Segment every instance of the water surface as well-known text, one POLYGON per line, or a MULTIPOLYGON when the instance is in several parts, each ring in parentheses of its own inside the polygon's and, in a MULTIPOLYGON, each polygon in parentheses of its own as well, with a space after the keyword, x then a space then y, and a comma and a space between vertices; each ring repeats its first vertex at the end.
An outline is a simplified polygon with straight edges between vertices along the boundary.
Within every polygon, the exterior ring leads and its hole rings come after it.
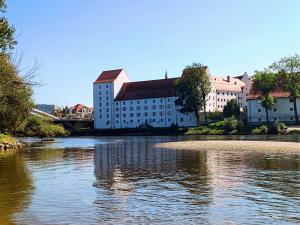
MULTIPOLYGON (((153 148, 154 144, 163 142, 190 139, 216 138, 231 139, 249 139, 250 137, 233 136, 185 137, 138 137, 72 138, 58 139, 51 143, 42 143, 34 139, 27 140, 30 144, 24 152, 12 152, 0 153, 0 224, 142 224, 300 224, 300 155, 234 152, 219 152, 214 150, 202 152, 180 151, 153 148)), ((250 138, 286 141, 299 141, 299 136, 273 136, 255 137, 250 138)))

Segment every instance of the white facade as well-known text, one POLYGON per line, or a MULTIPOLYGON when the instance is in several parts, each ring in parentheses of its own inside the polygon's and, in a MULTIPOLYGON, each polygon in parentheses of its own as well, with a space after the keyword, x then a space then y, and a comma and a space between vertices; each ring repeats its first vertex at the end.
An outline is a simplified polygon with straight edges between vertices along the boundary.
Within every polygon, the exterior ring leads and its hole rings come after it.
MULTIPOLYGON (((192 113, 186 115, 179 112, 179 108, 175 104, 176 96, 164 96, 149 98, 136 98, 128 99, 116 98, 126 83, 130 83, 128 76, 124 70, 114 70, 112 71, 104 71, 93 85, 94 93, 93 97, 94 103, 94 125, 95 129, 109 129, 132 128, 136 128, 146 124, 153 127, 169 127, 173 125, 177 125, 180 127, 189 127, 198 125, 195 115, 192 113)), ((208 96, 206 110, 208 112, 223 111, 224 105, 232 99, 236 99, 240 104, 242 108, 246 103, 243 96, 246 95, 244 87, 246 86, 244 82, 237 78, 231 78, 211 77, 212 85, 212 90, 208 96)), ((143 92, 143 90, 138 91, 143 92)))
MULTIPOLYGON (((277 121, 286 123, 291 124, 295 123, 294 108, 294 106, 292 98, 276 98, 276 102, 273 106, 271 110, 269 110, 269 121, 271 122, 275 122, 277 121)), ((261 102, 259 99, 248 99, 247 104, 247 119, 249 124, 258 124, 265 123, 267 122, 265 108, 262 107, 261 102)), ((297 103, 297 108, 298 116, 300 119, 300 101, 298 98, 297 103)))

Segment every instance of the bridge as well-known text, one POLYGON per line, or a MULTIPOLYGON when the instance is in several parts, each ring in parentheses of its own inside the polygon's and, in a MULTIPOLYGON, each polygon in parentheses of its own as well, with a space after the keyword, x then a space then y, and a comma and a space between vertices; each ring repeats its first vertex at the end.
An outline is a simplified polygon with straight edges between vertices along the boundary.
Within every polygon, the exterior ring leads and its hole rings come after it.
POLYGON ((55 124, 61 124, 67 130, 74 133, 79 132, 91 132, 93 129, 94 121, 90 119, 72 118, 59 118, 53 115, 42 111, 37 109, 33 109, 31 112, 31 114, 41 118, 44 119, 46 119, 53 122, 55 124))

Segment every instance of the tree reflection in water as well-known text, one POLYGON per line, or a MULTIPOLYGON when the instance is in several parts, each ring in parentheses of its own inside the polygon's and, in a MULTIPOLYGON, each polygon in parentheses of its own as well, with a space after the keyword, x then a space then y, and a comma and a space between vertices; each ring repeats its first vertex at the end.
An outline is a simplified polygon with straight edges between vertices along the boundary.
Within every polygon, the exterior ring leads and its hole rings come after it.
POLYGON ((25 165, 23 157, 19 154, 15 152, 0 152, 0 218, 1 224, 12 224, 14 221, 14 214, 20 212, 26 208, 30 203, 33 190, 32 180, 29 172, 25 165))

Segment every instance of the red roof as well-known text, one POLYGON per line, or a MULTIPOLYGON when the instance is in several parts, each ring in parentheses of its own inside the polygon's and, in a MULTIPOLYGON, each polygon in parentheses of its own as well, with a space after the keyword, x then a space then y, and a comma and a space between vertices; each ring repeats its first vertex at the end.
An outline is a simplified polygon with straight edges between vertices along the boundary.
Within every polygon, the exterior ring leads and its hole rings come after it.
POLYGON ((171 79, 166 79, 154 80, 146 81, 134 82, 124 83, 119 94, 117 95, 116 100, 116 101, 127 100, 144 99, 155 98, 159 98, 170 97, 175 96, 175 88, 174 83, 177 78, 169 78, 171 79))
POLYGON ((84 104, 77 104, 73 107, 72 112, 73 114, 82 112, 83 107, 84 108, 88 108, 89 107, 82 105, 84 104))
MULTIPOLYGON (((290 93, 279 89, 276 90, 272 92, 271 91, 271 95, 275 98, 286 98, 290 97, 290 93)), ((261 93, 257 91, 252 87, 254 86, 252 86, 249 92, 249 94, 247 98, 248 100, 252 100, 259 99, 261 94, 261 93)))
POLYGON ((99 83, 108 83, 114 81, 119 75, 122 71, 124 69, 117 69, 115 70, 103 71, 94 83, 94 84, 99 83))

